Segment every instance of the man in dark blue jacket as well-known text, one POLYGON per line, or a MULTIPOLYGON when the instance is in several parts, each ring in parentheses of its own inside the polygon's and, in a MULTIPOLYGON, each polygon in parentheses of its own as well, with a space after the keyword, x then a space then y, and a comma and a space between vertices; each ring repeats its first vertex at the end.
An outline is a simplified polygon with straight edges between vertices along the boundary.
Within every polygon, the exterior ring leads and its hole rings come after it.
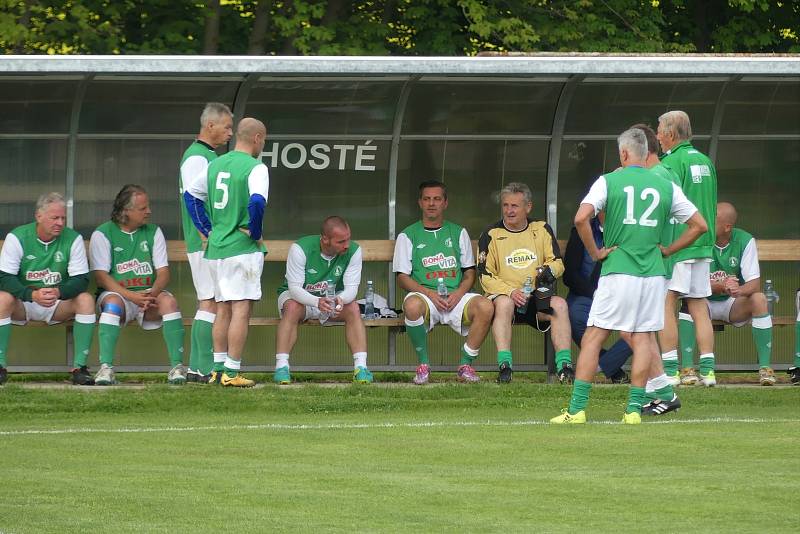
MULTIPOLYGON (((585 331, 594 293, 597 287, 601 268, 601 264, 593 260, 587 252, 575 228, 573 226, 567 245, 564 259, 565 269, 563 277, 564 283, 569 289, 567 301, 573 341, 579 346, 585 331)), ((622 367, 631 355, 632 351, 624 339, 620 339, 609 348, 601 351, 599 365, 605 376, 615 383, 625 383, 629 381, 628 376, 622 367)), ((599 248, 603 246, 603 235, 601 223, 596 217, 590 222, 595 241, 599 248)))

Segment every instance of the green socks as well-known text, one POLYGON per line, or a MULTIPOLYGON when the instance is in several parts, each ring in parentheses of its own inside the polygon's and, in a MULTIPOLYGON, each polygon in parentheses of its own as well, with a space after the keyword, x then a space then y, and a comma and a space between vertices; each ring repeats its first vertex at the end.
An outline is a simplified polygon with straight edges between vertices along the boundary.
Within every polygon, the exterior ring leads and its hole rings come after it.
POLYGON ((470 348, 466 342, 462 345, 461 352, 461 358, 459 362, 459 366, 466 365, 472 365, 472 363, 479 353, 479 350, 470 348))
POLYGON ((191 349, 189 361, 189 368, 198 371, 203 375, 207 375, 211 372, 213 365, 213 340, 212 333, 215 314, 206 311, 198 310, 195 316, 191 331, 191 349))
POLYGON ((696 341, 696 334, 693 321, 690 314, 684 313, 679 313, 678 329, 679 335, 679 343, 681 354, 681 368, 694 368, 694 349, 696 341))
POLYGON ((712 372, 714 372, 715 362, 714 353, 710 353, 706 354, 701 354, 699 361, 699 371, 701 375, 707 375, 712 372))
POLYGON ((91 344, 94 331, 96 318, 94 314, 75 314, 75 321, 73 329, 75 353, 73 367, 78 368, 86 365, 91 344))
POLYGON ((560 370, 565 365, 571 366, 572 363, 570 349, 563 349, 556 352, 555 357, 555 367, 556 371, 560 370))
POLYGON ((224 366, 227 356, 227 352, 223 352, 219 353, 215 352, 213 354, 214 363, 213 364, 213 371, 220 373, 224 370, 225 364, 224 366))
POLYGON ((163 315, 162 333, 166 344, 170 362, 173 367, 182 363, 184 350, 184 330, 180 311, 163 315))
POLYGON ((512 352, 509 350, 501 350, 497 352, 497 357, 498 367, 504 363, 508 363, 509 366, 512 366, 512 352))
POLYGON ((99 349, 99 359, 101 364, 106 364, 113 367, 113 359, 116 344, 121 331, 120 324, 120 317, 116 315, 108 313, 101 313, 99 321, 98 331, 99 349))
POLYGON ((427 329, 424 323, 425 321, 424 316, 414 320, 405 319, 406 331, 417 355, 419 364, 429 364, 429 358, 427 348, 427 329))
POLYGON ((652 395, 657 398, 663 401, 671 401, 674 397, 674 391, 673 386, 670 384, 666 386, 655 390, 652 395))
POLYGON ((629 390, 629 396, 628 403, 626 409, 626 413, 632 413, 634 412, 641 413, 643 403, 645 396, 645 387, 637 387, 631 386, 629 390))
POLYGON ((571 415, 575 415, 580 411, 585 409, 588 403, 590 391, 592 386, 592 383, 577 379, 576 379, 573 386, 572 396, 569 404, 568 413, 571 415))
POLYGON ((662 362, 666 376, 676 376, 679 372, 678 363, 678 359, 677 350, 673 350, 668 352, 661 354, 662 362))
POLYGON ((772 322, 770 314, 752 318, 752 333, 758 356, 759 367, 764 368, 770 366, 772 342, 772 322))
POLYGON ((11 330, 11 319, 9 317, 4 319, 0 319, 0 367, 7 368, 7 353, 11 330))

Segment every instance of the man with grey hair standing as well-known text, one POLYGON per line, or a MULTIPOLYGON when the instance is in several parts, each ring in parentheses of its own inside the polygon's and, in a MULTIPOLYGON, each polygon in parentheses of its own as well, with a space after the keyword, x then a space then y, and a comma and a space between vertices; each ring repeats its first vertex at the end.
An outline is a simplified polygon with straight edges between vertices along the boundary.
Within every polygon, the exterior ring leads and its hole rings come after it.
MULTIPOLYGON (((664 155, 661 162, 670 168, 678 177, 678 184, 686 196, 698 209, 707 223, 708 230, 693 243, 675 255, 665 303, 666 309, 663 329, 659 336, 665 373, 677 384, 678 378, 678 327, 676 315, 677 299, 684 299, 695 326, 699 355, 699 378, 690 367, 680 375, 680 384, 691 385, 699 382, 706 386, 714 386, 716 382, 714 371, 714 342, 712 326, 708 311, 706 298, 712 294, 709 275, 716 235, 715 230, 717 203, 717 179, 715 167, 710 159, 691 145, 692 130, 688 115, 682 111, 669 111, 659 117, 657 136, 664 155)), ((686 226, 675 224, 674 229, 674 239, 678 239, 686 230, 686 226)))
POLYGON ((49 326, 71 319, 75 319, 74 330, 75 355, 71 377, 75 385, 92 385, 94 381, 86 365, 95 325, 94 298, 86 291, 89 280, 89 269, 83 239, 78 232, 66 226, 66 204, 61 194, 53 192, 39 196, 36 206, 35 222, 17 227, 8 234, 0 253, 0 385, 7 380, 6 359, 11 324, 23 325, 30 321, 45 321, 49 326))
POLYGON ((207 168, 210 162, 218 158, 214 150, 229 141, 232 136, 233 115, 228 106, 221 103, 211 102, 206 104, 200 118, 201 128, 196 140, 184 152, 180 167, 180 184, 182 225, 188 260, 197 297, 198 304, 191 330, 191 345, 187 375, 187 383, 208 383, 212 371, 213 355, 212 329, 216 314, 216 306, 214 298, 214 287, 208 260, 204 259, 205 237, 195 226, 184 198, 188 191, 195 181, 205 179, 207 168))
POLYGON ((593 379, 596 374, 600 349, 612 330, 630 333, 630 342, 633 352, 629 398, 622 421, 626 424, 639 424, 645 396, 645 384, 653 357, 657 352, 655 332, 663 328, 664 316, 665 265, 662 256, 669 256, 689 245, 707 230, 707 225, 695 207, 685 196, 679 187, 645 168, 648 153, 646 137, 642 129, 632 128, 622 133, 617 140, 622 168, 598 178, 581 204, 575 218, 575 225, 587 251, 595 261, 603 261, 600 277, 582 342, 571 399, 568 407, 558 416, 551 419, 553 424, 581 424, 586 422, 586 409, 593 379), (688 226, 685 232, 665 249, 661 245, 663 228, 671 216, 688 226), (600 210, 606 210, 603 247, 598 248, 592 233, 590 221, 600 210))
POLYGON ((551 227, 543 221, 535 221, 528 218, 533 206, 531 190, 526 184, 513 182, 506 185, 500 192, 502 219, 488 227, 479 238, 478 272, 481 284, 487 296, 495 304, 492 331, 496 344, 499 369, 498 383, 511 382, 513 361, 511 347, 513 322, 528 324, 543 332, 551 331, 552 342, 556 352, 556 371, 560 383, 571 383, 574 377, 571 361, 571 331, 566 300, 553 294, 548 300, 529 298, 535 285, 537 294, 549 294, 557 277, 563 275, 564 267, 557 241, 551 227))

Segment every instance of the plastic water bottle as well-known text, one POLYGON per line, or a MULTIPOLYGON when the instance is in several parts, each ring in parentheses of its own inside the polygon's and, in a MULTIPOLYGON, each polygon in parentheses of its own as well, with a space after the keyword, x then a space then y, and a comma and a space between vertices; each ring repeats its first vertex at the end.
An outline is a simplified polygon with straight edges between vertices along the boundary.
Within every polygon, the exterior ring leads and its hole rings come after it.
MULTIPOLYGON (((332 280, 329 279, 326 286, 324 298, 331 304, 331 306, 335 305, 335 286, 332 280)), ((323 323, 329 319, 330 313, 320 312, 320 322, 323 323)))
POLYGON ((375 315, 374 300, 374 292, 373 281, 368 280, 366 289, 365 298, 365 319, 374 319, 376 314, 375 315))
POLYGON ((449 294, 447 287, 445 283, 444 277, 439 277, 437 284, 437 291, 438 295, 442 298, 447 298, 449 294))
POLYGON ((772 280, 767 279, 765 283, 765 289, 764 293, 767 301, 768 313, 772 316, 773 314, 774 304, 780 300, 780 296, 775 290, 773 286, 772 280))
POLYGON ((526 298, 525 304, 521 306, 517 307, 518 313, 523 314, 527 313, 528 302, 530 297, 533 290, 532 277, 528 276, 526 279, 522 288, 522 291, 526 298))

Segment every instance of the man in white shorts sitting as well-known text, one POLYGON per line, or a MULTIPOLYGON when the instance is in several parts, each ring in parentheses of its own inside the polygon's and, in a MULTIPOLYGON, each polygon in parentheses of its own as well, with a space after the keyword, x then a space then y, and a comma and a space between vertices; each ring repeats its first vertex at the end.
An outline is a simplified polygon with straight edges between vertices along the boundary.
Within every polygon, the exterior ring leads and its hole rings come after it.
MULTIPOLYGON (((756 243, 751 234, 736 227, 737 213, 733 205, 727 202, 721 202, 717 204, 716 235, 710 279, 712 294, 707 300, 711 320, 723 321, 736 327, 752 324, 752 333, 758 356, 760 385, 767 386, 775 384, 776 379, 770 366, 772 339, 772 322, 765 295, 760 290, 760 270, 756 243)), ((681 334, 682 384, 689 385, 697 382, 693 369, 694 325, 690 315, 682 312, 679 316, 679 330, 681 334)))
POLYGON ((97 308, 100 312, 98 331, 100 368, 94 379, 97 385, 110 385, 117 382, 113 368, 115 349, 122 326, 136 320, 145 331, 161 328, 172 367, 168 374, 168 383, 183 384, 186 380, 186 368, 183 364, 184 327, 176 299, 166 288, 170 279, 166 243, 162 230, 156 225, 148 222, 151 213, 148 195, 142 186, 127 183, 115 197, 110 221, 102 224, 93 232, 90 240, 89 261, 98 286, 97 308))
POLYGON ((275 383, 288 385, 291 381, 289 356, 297 339, 297 326, 305 320, 318 320, 323 324, 330 320, 345 322, 345 337, 353 357, 353 382, 367 384, 373 382, 373 376, 367 367, 367 344, 366 331, 356 299, 361 278, 362 264, 362 249, 351 237, 350 227, 346 220, 338 216, 330 216, 323 221, 320 234, 302 237, 290 246, 287 260, 285 282, 278 290, 278 307, 281 318, 276 335, 276 366, 273 377, 275 383), (326 297, 332 288, 333 298, 326 297))
POLYGON ((617 138, 622 169, 599 177, 583 200, 575 218, 575 225, 587 251, 595 261, 603 261, 600 278, 583 338, 569 407, 550 421, 555 424, 578 424, 587 422, 585 412, 593 379, 597 371, 600 348, 613 330, 630 333, 630 342, 633 352, 629 398, 623 418, 624 424, 639 424, 645 396, 645 385, 653 357, 657 352, 655 332, 663 328, 664 316, 665 266, 661 255, 668 256, 685 247, 706 231, 706 223, 693 204, 686 199, 680 188, 644 167, 648 153, 646 137, 641 129, 631 128, 617 138), (666 249, 659 248, 664 225, 670 217, 688 225, 686 231, 666 249), (590 227, 590 220, 602 209, 606 210, 603 248, 598 249, 590 227))
POLYGON ((0 385, 7 380, 6 358, 12 324, 23 325, 30 321, 42 321, 52 325, 74 318, 74 339, 75 351, 71 379, 75 385, 90 385, 94 382, 86 364, 95 325, 94 298, 86 291, 89 280, 87 259, 83 239, 76 231, 66 227, 66 208, 64 198, 58 193, 53 192, 39 197, 35 212, 35 222, 14 228, 6 237, 0 256, 0 385))
POLYGON ((472 367, 490 327, 494 310, 492 303, 485 297, 471 291, 476 279, 475 261, 471 241, 465 228, 444 219, 444 212, 448 205, 446 185, 442 182, 431 180, 420 184, 418 204, 423 218, 406 228, 397 236, 393 264, 399 286, 408 292, 403 303, 406 329, 419 361, 413 383, 420 385, 428 383, 430 374, 427 336, 436 324, 446 324, 466 339, 461 349, 457 378, 463 382, 478 382, 480 378, 472 367), (445 290, 439 294, 440 281, 445 290))

